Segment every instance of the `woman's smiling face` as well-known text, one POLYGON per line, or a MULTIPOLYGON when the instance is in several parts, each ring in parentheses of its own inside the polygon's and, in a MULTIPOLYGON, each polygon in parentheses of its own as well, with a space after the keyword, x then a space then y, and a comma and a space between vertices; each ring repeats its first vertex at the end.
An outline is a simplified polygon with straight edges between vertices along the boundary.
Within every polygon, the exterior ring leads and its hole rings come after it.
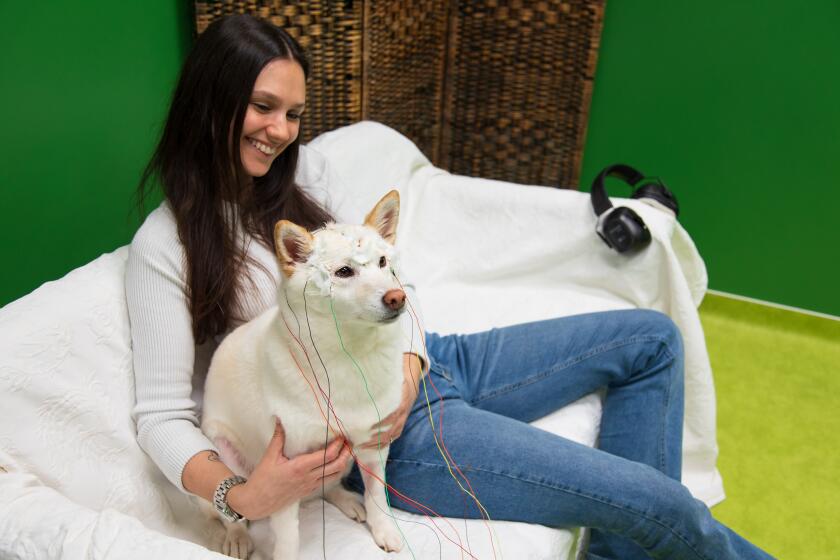
POLYGON ((240 141, 240 155, 243 168, 246 174, 251 177, 260 177, 267 173, 274 159, 298 137, 300 120, 305 104, 305 76, 302 68, 296 61, 288 59, 274 59, 265 66, 257 77, 244 119, 240 141))

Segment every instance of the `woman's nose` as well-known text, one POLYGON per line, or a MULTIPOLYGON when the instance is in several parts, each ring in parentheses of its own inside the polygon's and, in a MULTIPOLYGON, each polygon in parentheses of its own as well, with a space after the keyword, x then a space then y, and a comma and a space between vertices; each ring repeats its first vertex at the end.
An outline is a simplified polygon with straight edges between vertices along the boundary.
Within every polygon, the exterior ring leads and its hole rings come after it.
POLYGON ((291 132, 289 122, 283 117, 279 117, 271 122, 266 128, 266 132, 270 141, 276 144, 283 144, 287 143, 291 136, 291 132))

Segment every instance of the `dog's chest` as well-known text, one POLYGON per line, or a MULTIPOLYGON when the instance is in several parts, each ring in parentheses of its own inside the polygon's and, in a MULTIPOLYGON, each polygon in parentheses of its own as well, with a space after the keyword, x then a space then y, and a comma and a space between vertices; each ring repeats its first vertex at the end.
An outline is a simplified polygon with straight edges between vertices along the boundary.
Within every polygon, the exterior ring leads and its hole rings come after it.
POLYGON ((354 444, 364 443, 375 436, 374 426, 397 408, 400 402, 402 388, 401 353, 395 352, 355 357, 352 361, 343 356, 322 356, 315 361, 296 361, 294 375, 281 375, 266 394, 268 408, 282 420, 286 434, 285 451, 289 456, 324 447, 325 440, 332 440, 340 434, 346 437, 354 444), (327 432, 327 419, 331 428, 327 432))

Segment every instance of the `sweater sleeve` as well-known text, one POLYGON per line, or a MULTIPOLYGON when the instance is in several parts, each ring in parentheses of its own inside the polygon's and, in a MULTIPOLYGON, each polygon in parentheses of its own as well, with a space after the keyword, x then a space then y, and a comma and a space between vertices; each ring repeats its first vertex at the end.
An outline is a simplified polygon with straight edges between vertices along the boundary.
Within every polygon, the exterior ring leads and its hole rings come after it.
MULTIPOLYGON (((299 184, 318 202, 327 209, 337 222, 361 224, 370 208, 362 208, 347 186, 324 155, 315 149, 307 146, 301 146, 299 169, 296 178, 299 184)), ((424 333, 422 329, 423 321, 422 311, 414 283, 400 274, 398 269, 399 280, 402 284, 410 306, 400 319, 404 342, 404 352, 417 354, 422 359, 424 370, 428 369, 428 361, 425 355, 423 340, 424 333)), ((399 249, 399 235, 396 242, 399 249)))
POLYGON ((196 351, 185 293, 184 251, 177 234, 174 218, 164 205, 150 215, 136 234, 131 244, 126 268, 125 285, 132 343, 136 401, 133 416, 137 425, 138 443, 174 485, 186 493, 181 480, 185 465, 197 452, 216 449, 201 431, 192 394, 194 364, 196 351))

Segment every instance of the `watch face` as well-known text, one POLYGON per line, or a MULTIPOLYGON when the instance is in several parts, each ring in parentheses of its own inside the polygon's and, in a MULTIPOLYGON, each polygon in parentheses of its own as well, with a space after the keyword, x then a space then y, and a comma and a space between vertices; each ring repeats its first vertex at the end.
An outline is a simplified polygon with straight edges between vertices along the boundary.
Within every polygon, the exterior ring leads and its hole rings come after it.
POLYGON ((232 510, 229 506, 225 505, 224 511, 220 512, 227 521, 232 522, 236 522, 242 520, 242 516, 232 510))

